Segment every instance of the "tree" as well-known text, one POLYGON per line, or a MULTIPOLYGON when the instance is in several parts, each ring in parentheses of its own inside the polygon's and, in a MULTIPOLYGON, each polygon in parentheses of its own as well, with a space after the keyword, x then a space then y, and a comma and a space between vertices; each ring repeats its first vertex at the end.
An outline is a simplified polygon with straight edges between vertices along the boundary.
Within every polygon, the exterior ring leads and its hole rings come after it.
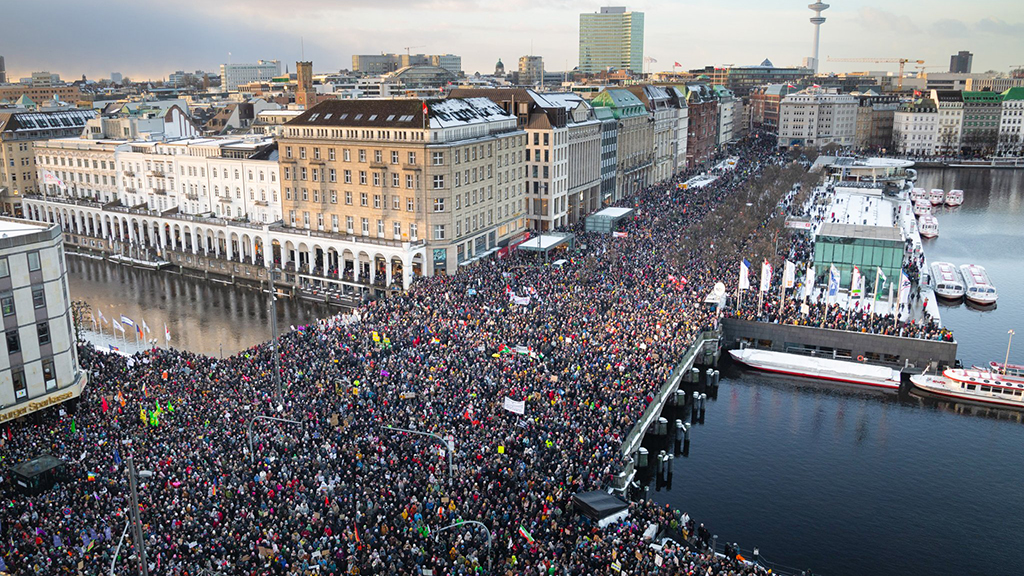
POLYGON ((71 304, 72 319, 75 331, 75 337, 78 342, 85 342, 82 333, 82 326, 83 322, 92 322, 91 306, 86 302, 79 300, 73 300, 71 304))

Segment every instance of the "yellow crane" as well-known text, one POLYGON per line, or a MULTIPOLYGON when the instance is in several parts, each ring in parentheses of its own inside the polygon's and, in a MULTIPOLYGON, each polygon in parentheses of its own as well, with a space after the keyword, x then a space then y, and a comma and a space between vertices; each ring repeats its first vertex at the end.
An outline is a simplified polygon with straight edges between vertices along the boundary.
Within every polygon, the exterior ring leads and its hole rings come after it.
POLYGON ((898 90, 902 91, 903 77, 905 64, 910 63, 922 65, 926 62, 923 60, 917 60, 905 58, 836 58, 828 57, 828 62, 853 62, 876 63, 898 63, 899 67, 898 90))

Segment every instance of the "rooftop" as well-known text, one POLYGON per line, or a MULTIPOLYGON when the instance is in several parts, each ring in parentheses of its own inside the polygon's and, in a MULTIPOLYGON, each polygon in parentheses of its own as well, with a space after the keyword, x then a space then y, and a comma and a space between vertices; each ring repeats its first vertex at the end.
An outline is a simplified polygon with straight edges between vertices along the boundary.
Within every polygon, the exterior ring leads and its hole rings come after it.
POLYGON ((7 219, 0 219, 0 238, 11 238, 24 235, 37 233, 46 230, 50 225, 21 220, 7 219))
POLYGON ((899 242, 903 241, 902 235, 899 229, 894 227, 857 225, 853 224, 829 223, 823 223, 816 236, 822 236, 863 239, 880 240, 899 242))

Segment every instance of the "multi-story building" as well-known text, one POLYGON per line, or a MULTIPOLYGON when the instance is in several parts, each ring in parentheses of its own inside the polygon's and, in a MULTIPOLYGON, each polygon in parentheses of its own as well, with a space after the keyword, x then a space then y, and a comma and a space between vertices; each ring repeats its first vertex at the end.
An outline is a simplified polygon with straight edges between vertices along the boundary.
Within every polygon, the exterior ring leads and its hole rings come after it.
POLYGON ((459 98, 482 97, 490 100, 516 116, 518 127, 526 131, 527 138, 526 179, 526 214, 531 229, 543 231, 573 223, 599 207, 601 174, 599 160, 601 144, 601 125, 594 115, 592 107, 579 95, 572 93, 540 93, 527 89, 467 89, 454 89, 449 96, 459 98))
POLYGON ((892 144, 893 122, 895 113, 900 104, 900 97, 896 95, 882 95, 872 92, 867 94, 860 94, 856 96, 858 100, 854 146, 858 148, 880 150, 889 148, 892 144))
POLYGON ((653 182, 653 123, 649 121, 649 114, 643 102, 626 89, 605 89, 590 101, 596 109, 606 109, 601 115, 609 115, 618 122, 618 133, 615 140, 616 160, 615 185, 611 198, 612 202, 631 196, 653 182))
POLYGON ((718 127, 718 102, 711 87, 703 83, 691 83, 686 85, 687 94, 688 118, 687 169, 707 165, 715 155, 718 127))
POLYGON ((409 66, 434 66, 443 68, 457 77, 462 75, 461 56, 450 54, 431 55, 419 54, 390 54, 362 55, 352 55, 352 71, 369 75, 382 75, 409 66))
POLYGON ((7 83, 7 77, 6 73, 4 57, 0 55, 0 84, 4 84, 7 83))
POLYGON ((963 103, 963 126, 961 134, 961 153, 969 155, 986 155, 994 152, 998 145, 998 136, 1003 97, 997 92, 973 91, 963 91, 962 95, 963 103))
POLYGON ((1005 156, 1019 156, 1024 155, 1024 111, 1024 87, 1007 89, 1001 94, 1002 98, 997 154, 1005 156))
POLYGON ((968 51, 960 51, 956 54, 951 56, 949 70, 950 73, 970 73, 972 68, 973 58, 973 54, 968 51))
POLYGON ((457 76, 462 76, 463 74, 461 56, 450 54, 443 54, 439 55, 431 55, 431 64, 438 67, 445 69, 457 76))
POLYGON ((714 85, 712 89, 718 102, 719 113, 718 118, 719 121, 716 136, 716 147, 721 148, 731 142, 736 138, 735 134, 737 131, 735 125, 740 122, 739 117, 742 113, 742 101, 734 95, 732 91, 720 85, 714 85))
POLYGON ((281 62, 277 60, 259 60, 255 63, 221 64, 220 69, 222 89, 229 92, 234 92, 238 90, 239 85, 246 84, 253 82, 269 81, 276 77, 281 75, 281 62))
POLYGON ((685 170, 687 166, 687 149, 689 137, 689 110, 687 102, 687 94, 685 86, 665 86, 668 92, 676 114, 673 132, 674 152, 672 174, 678 173, 685 170))
POLYGON ((853 146, 856 133, 858 99, 848 94, 839 94, 834 91, 827 91, 817 88, 810 88, 795 94, 788 95, 781 101, 778 147, 783 148, 794 146, 823 146, 833 143, 843 146, 853 146))
POLYGON ((526 55, 519 58, 518 79, 518 84, 522 86, 538 87, 543 85, 544 77, 544 67, 542 57, 538 56, 526 55))
POLYGON ((398 100, 340 100, 323 102, 287 124, 279 143, 285 229, 305 230, 336 239, 333 253, 301 253, 283 255, 299 270, 335 270, 342 278, 384 280, 387 285, 402 278, 407 286, 413 274, 452 274, 460 263, 472 260, 521 236, 527 228, 525 198, 526 133, 518 128, 516 118, 487 98, 450 98, 443 101, 398 100))
POLYGON ((792 93, 797 93, 801 89, 792 84, 773 84, 762 86, 752 89, 749 95, 750 113, 750 129, 755 130, 761 130, 777 134, 779 127, 779 113, 782 99, 792 93))
POLYGON ((594 107, 595 118, 601 123, 601 137, 600 170, 601 178, 600 191, 601 205, 611 204, 616 193, 617 155, 618 121, 609 107, 594 107))
POLYGON ((0 217, 0 305, 4 326, 4 337, 0 343, 0 397, 0 423, 79 397, 87 382, 87 374, 78 365, 70 298, 67 284, 63 242, 60 225, 40 224, 0 217))
POLYGON ((64 111, 50 112, 0 113, 0 201, 4 213, 21 216, 20 195, 37 191, 36 168, 34 161, 34 145, 37 141, 80 135, 88 121, 96 115, 92 110, 69 109, 64 111))
POLYGON ((639 73, 643 71, 644 13, 626 11, 625 7, 602 7, 598 13, 585 13, 580 15, 579 50, 579 72, 586 74, 595 74, 608 71, 623 70, 639 73))
POLYGON ((118 177, 115 156, 117 148, 126 144, 127 140, 92 140, 79 137, 75 138, 60 138, 37 142, 34 147, 34 161, 40 192, 56 198, 65 197, 83 199, 99 203, 118 202, 118 177))
POLYGON ((960 153, 961 145, 961 134, 963 125, 964 103, 961 91, 931 90, 930 97, 936 105, 938 112, 936 143, 936 153, 942 155, 956 155, 960 153))
POLYGON ((650 146, 653 162, 651 174, 651 182, 661 182, 671 177, 676 172, 678 127, 678 114, 677 105, 673 103, 673 99, 666 87, 645 84, 630 86, 626 88, 644 104, 648 114, 648 120, 652 125, 652 139, 650 146))
POLYGON ((938 108, 933 100, 924 98, 919 98, 911 102, 902 104, 894 115, 893 134, 893 145, 900 154, 919 156, 931 156, 935 154, 938 146, 938 108))
POLYGON ((25 97, 36 103, 44 102, 51 99, 55 96, 60 100, 65 102, 76 103, 83 97, 78 86, 72 86, 66 85, 47 87, 39 87, 21 84, 11 84, 9 85, 0 85, 0 100, 6 100, 10 102, 14 102, 25 97))
POLYGON ((295 101, 296 105, 304 109, 311 107, 316 104, 316 92, 313 87, 313 82, 312 61, 301 61, 296 63, 296 94, 295 101))
POLYGON ((795 84, 814 75, 814 71, 810 68, 798 67, 775 67, 770 60, 766 59, 760 64, 755 66, 707 66, 701 69, 690 70, 689 73, 695 78, 702 75, 706 75, 710 83, 723 86, 734 93, 737 98, 747 97, 754 88, 771 84, 795 84))

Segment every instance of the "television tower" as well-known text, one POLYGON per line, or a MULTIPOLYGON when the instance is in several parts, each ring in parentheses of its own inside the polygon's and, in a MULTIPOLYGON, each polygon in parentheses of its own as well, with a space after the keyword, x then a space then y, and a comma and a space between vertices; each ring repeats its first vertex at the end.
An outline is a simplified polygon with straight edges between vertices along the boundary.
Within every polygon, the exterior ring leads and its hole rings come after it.
POLYGON ((814 3, 808 5, 808 8, 815 12, 815 16, 809 19, 814 26, 813 54, 812 69, 816 74, 818 71, 820 25, 827 20, 820 14, 831 6, 822 2, 819 0, 814 3))

